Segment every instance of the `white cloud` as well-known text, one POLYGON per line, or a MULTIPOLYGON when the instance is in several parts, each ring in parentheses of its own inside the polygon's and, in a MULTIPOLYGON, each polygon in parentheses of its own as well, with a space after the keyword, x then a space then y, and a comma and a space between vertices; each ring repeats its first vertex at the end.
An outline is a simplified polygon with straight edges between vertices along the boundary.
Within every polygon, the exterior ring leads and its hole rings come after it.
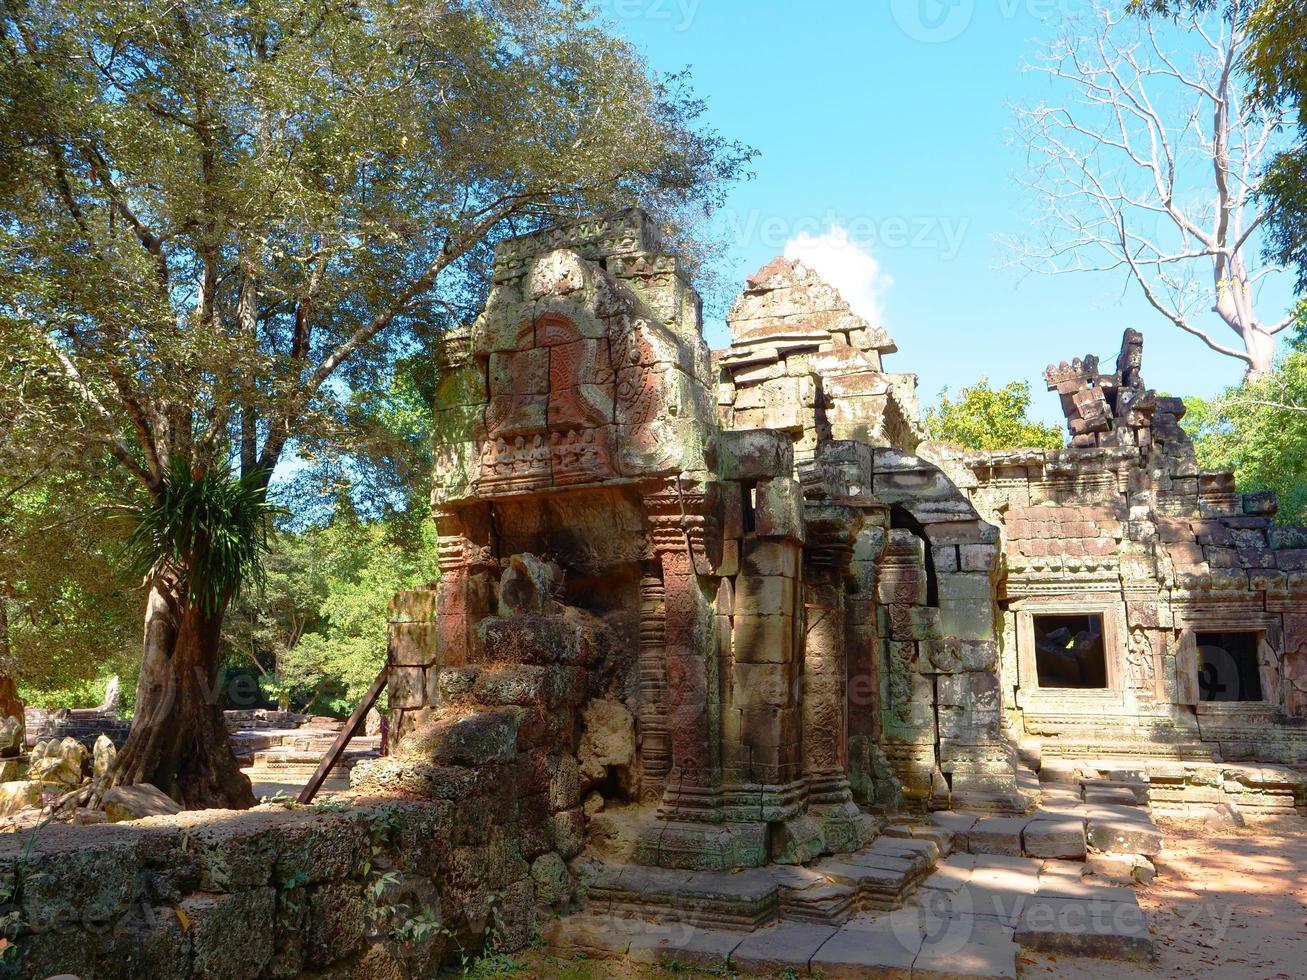
POLYGON ((847 230, 839 224, 832 224, 828 232, 816 236, 804 232, 790 239, 783 250, 786 258, 803 262, 839 291, 855 313, 877 326, 883 324, 883 294, 892 284, 892 278, 883 269, 878 259, 867 250, 851 239, 847 230))

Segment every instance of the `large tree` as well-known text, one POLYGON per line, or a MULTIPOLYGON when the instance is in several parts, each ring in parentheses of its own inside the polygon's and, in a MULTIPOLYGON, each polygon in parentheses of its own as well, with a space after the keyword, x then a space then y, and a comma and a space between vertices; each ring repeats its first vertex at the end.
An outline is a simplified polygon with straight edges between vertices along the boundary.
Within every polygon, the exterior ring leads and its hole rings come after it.
POLYGON ((1299 331, 1278 359, 1275 371, 1265 378, 1227 389, 1222 395, 1210 400, 1185 398, 1188 411, 1183 423, 1193 436, 1199 463, 1207 469, 1228 469, 1234 471, 1241 491, 1275 490, 1280 504, 1278 518, 1282 523, 1300 525, 1307 522, 1307 302, 1303 303, 1299 331))
POLYGON ((3 0, 0 112, 5 134, 0 156, 0 321, 42 352, 30 367, 57 374, 85 408, 87 423, 47 434, 49 442, 111 454, 141 496, 137 555, 154 542, 136 719, 115 779, 157 784, 187 806, 249 806, 253 797, 226 744, 214 685, 223 616, 257 557, 257 498, 288 448, 332 435, 342 400, 375 382, 415 335, 457 316, 495 238, 559 216, 595 212, 638 200, 662 217, 713 201, 750 155, 704 130, 682 79, 658 80, 629 45, 606 30, 583 0, 3 0))
POLYGON ((1257 192, 1264 170, 1278 152, 1294 152, 1282 130, 1282 106, 1248 97, 1242 72, 1248 53, 1252 0, 1230 0, 1223 11, 1178 7, 1171 19, 1132 17, 1124 4, 1096 9, 1084 20, 1074 18, 1033 69, 1049 77, 1053 94, 1045 102, 1019 109, 1018 122, 1031 159, 1030 182, 1040 199, 1043 237, 1021 245, 1027 267, 1044 272, 1090 271, 1122 274, 1164 318, 1218 352, 1243 362, 1247 378, 1265 377, 1273 369, 1277 335, 1293 322, 1292 312, 1260 295, 1262 284, 1281 267, 1260 261, 1265 231, 1276 207, 1257 192))
MULTIPOLYGON (((1259 185, 1259 196, 1268 205, 1267 232, 1268 253, 1276 262, 1297 268, 1297 293, 1307 295, 1307 0, 1259 0, 1247 16, 1248 50, 1241 68, 1251 83, 1253 99, 1295 118, 1299 137, 1293 146, 1282 148, 1269 163, 1259 185)), ((1223 10, 1227 16, 1237 16, 1248 8, 1248 2, 1234 3, 1229 0, 1130 0, 1131 10, 1147 15, 1158 14, 1174 17, 1190 10, 1223 10)))
POLYGON ((126 483, 107 453, 79 454, 49 438, 50 432, 77 422, 79 407, 53 379, 31 371, 21 349, 0 349, 0 717, 22 712, 13 695, 15 687, 40 694, 42 707, 83 707, 96 702, 90 688, 107 674, 134 672, 126 658, 137 617, 132 579, 115 562, 126 530, 115 516, 115 500, 120 500, 126 483))

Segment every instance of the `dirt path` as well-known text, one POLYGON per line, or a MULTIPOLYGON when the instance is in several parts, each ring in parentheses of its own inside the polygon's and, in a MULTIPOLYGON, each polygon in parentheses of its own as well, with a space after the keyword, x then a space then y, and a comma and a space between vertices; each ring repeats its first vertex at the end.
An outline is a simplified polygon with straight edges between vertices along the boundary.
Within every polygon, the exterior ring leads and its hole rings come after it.
POLYGON ((1307 977, 1307 820, 1298 819, 1220 832, 1205 831, 1200 823, 1157 820, 1168 835, 1156 882, 1139 892, 1140 903, 1148 914, 1160 953, 1159 962, 1147 966, 1027 953, 1022 956, 1023 977, 1093 978, 1209 977, 1296 980, 1307 977))

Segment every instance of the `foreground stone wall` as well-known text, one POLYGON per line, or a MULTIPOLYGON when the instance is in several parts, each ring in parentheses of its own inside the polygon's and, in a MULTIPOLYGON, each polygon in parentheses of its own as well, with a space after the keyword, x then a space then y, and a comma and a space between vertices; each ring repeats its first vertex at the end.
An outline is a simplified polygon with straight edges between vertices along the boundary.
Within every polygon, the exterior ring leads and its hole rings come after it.
POLYGON ((442 959, 480 950, 486 936, 508 948, 521 948, 534 928, 536 902, 554 903, 563 898, 547 875, 535 882, 513 831, 512 788, 494 766, 483 777, 458 783, 461 800, 360 802, 360 806, 288 810, 269 806, 247 813, 206 811, 96 827, 53 827, 0 840, 0 885, 6 893, 6 934, 13 948, 0 961, 0 975, 39 978, 69 974, 88 980, 153 978, 431 977, 442 959))

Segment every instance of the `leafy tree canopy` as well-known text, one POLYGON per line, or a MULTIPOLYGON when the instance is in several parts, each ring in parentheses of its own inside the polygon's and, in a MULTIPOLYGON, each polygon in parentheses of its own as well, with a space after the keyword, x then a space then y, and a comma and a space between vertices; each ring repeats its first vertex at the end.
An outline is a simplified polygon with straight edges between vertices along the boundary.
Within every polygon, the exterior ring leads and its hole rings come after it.
POLYGON ((335 518, 325 526, 275 536, 267 565, 267 582, 263 593, 245 595, 228 616, 225 640, 229 662, 254 664, 263 677, 269 695, 284 686, 294 708, 347 714, 385 665, 387 644, 387 610, 390 599, 401 590, 433 582, 436 578, 434 525, 425 520, 414 530, 400 514, 378 521, 362 521, 345 500, 335 518))
POLYGON ((90 411, 92 423, 65 438, 101 440, 151 494, 160 495, 173 456, 194 464, 233 454, 242 474, 269 477, 289 441, 343 440, 341 402, 368 388, 420 337, 462 316, 480 294, 489 248, 497 237, 565 215, 591 213, 638 201, 668 220, 714 202, 752 154, 699 127, 701 109, 680 78, 657 79, 629 44, 606 31, 582 0, 371 0, 343 5, 315 0, 165 2, 161 0, 16 0, 0 10, 0 116, 7 136, 0 151, 0 300, 35 365, 57 372, 90 411))
MULTIPOLYGON (((1187 413, 1183 423, 1193 438, 1201 467, 1234 471, 1240 491, 1274 490, 1280 499, 1279 521, 1290 524, 1307 524, 1307 315, 1301 315, 1297 337, 1279 359, 1275 372, 1264 380, 1229 389, 1216 399, 1185 398, 1187 413)), ((1307 301, 1298 308, 1307 314, 1307 301)))
POLYGON ((122 674, 124 692, 129 701, 140 645, 139 582, 123 571, 119 558, 127 528, 114 503, 124 491, 120 472, 106 453, 76 454, 50 436, 56 430, 48 378, 24 370, 19 350, 0 350, 0 673, 16 680, 24 697, 46 707, 79 707, 99 703, 108 674, 122 674))
POLYGON ((985 377, 974 385, 960 389, 953 398, 945 388, 941 393, 939 405, 927 411, 924 421, 931 438, 955 443, 972 450, 996 450, 1014 448, 1063 448, 1064 440, 1061 429, 1031 421, 1027 415, 1031 402, 1031 388, 1026 382, 1013 381, 999 389, 993 389, 985 377))

